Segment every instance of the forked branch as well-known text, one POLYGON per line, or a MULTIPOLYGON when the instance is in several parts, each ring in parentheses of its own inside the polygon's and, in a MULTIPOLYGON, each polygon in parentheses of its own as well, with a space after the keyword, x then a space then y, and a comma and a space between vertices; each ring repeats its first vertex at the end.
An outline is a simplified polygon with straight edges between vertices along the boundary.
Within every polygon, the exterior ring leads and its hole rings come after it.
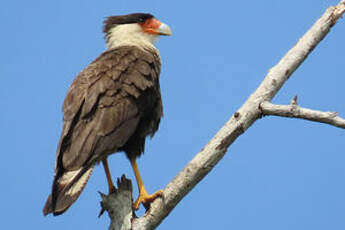
POLYGON ((133 218, 131 229, 135 230, 140 229, 154 229, 172 210, 191 189, 210 172, 217 163, 225 154, 229 146, 258 119, 262 116, 261 106, 272 99, 291 75, 303 62, 323 38, 327 35, 331 28, 343 14, 345 10, 345 0, 341 0, 336 7, 329 7, 326 11, 297 43, 288 52, 274 67, 270 69, 267 75, 260 85, 241 107, 218 132, 209 142, 164 189, 163 198, 156 199, 152 204, 148 212, 142 218, 133 218))

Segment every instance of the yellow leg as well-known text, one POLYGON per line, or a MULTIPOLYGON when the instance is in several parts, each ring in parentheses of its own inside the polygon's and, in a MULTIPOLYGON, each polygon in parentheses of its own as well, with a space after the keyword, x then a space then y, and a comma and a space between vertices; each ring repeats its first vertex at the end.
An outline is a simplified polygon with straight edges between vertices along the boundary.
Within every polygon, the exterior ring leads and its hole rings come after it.
POLYGON ((147 209, 149 208, 149 204, 155 200, 156 198, 161 196, 163 192, 164 191, 160 190, 151 195, 148 194, 144 186, 135 158, 134 158, 130 160, 138 185, 139 195, 136 201, 134 202, 133 207, 135 210, 139 209, 140 203, 143 203, 144 207, 147 209))
POLYGON ((102 161, 104 168, 107 179, 109 191, 109 194, 112 193, 112 192, 114 189, 115 188, 113 182, 111 178, 111 176, 108 164, 107 159, 106 159, 102 160, 102 161))

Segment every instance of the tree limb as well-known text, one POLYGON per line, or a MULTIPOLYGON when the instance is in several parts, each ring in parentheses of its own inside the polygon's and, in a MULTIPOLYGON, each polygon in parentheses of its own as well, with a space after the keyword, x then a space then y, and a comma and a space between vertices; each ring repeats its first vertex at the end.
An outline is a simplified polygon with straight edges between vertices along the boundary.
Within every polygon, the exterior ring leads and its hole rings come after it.
POLYGON ((151 205, 150 209, 143 217, 133 219, 131 229, 135 230, 140 229, 154 229, 172 210, 185 195, 201 180, 210 172, 217 163, 225 154, 229 146, 258 119, 263 115, 260 106, 263 102, 271 100, 291 75, 302 63, 323 38, 327 35, 331 28, 343 14, 345 10, 345 0, 341 0, 336 7, 329 7, 323 15, 317 21, 286 55, 275 66, 269 70, 268 74, 253 94, 247 100, 242 106, 218 132, 209 142, 164 189, 163 198, 157 198, 151 205))
POLYGON ((101 204, 102 209, 99 215, 100 218, 104 211, 107 211, 109 216, 111 220, 111 223, 108 230, 127 230, 131 229, 132 221, 135 215, 132 209, 132 205, 133 201, 132 196, 132 185, 131 180, 127 179, 124 174, 122 177, 117 179, 117 184, 118 188, 116 188, 111 194, 107 196, 104 194, 100 193, 102 199, 101 204))
POLYGON ((341 128, 345 128, 345 120, 339 117, 337 112, 325 112, 303 108, 295 104, 285 105, 281 105, 273 104, 267 101, 265 101, 260 104, 260 108, 264 116, 265 115, 270 115, 286 117, 295 118, 299 118, 307 120, 319 122, 329 124, 341 128))

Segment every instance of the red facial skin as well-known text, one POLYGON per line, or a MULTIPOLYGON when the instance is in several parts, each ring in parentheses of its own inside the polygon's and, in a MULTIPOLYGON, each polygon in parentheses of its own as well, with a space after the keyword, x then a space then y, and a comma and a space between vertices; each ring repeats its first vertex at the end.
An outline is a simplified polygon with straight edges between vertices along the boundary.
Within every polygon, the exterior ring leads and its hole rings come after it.
POLYGON ((151 34, 155 34, 155 35, 159 34, 158 30, 160 25, 162 25, 162 23, 156 19, 154 18, 150 18, 152 19, 148 19, 143 23, 139 24, 141 27, 144 33, 145 32, 151 34))

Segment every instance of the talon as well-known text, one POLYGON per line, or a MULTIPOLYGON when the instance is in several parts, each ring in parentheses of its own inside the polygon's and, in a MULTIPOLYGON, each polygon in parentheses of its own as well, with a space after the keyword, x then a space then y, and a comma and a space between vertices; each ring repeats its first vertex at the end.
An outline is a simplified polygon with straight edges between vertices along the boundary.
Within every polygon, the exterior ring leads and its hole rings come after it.
POLYGON ((158 197, 162 196, 163 192, 163 190, 160 190, 151 195, 147 193, 147 192, 141 178, 137 164, 135 158, 131 158, 130 161, 135 175, 138 185, 139 195, 137 199, 133 204, 132 206, 134 210, 138 210, 141 203, 142 203, 146 210, 148 210, 150 206, 151 203, 158 197))
POLYGON ((147 208, 148 210, 150 204, 157 198, 162 196, 163 192, 163 190, 160 190, 154 193, 155 194, 149 195, 146 191, 142 191, 142 192, 137 199, 133 204, 133 209, 138 210, 141 203, 143 204, 147 211, 147 208))

